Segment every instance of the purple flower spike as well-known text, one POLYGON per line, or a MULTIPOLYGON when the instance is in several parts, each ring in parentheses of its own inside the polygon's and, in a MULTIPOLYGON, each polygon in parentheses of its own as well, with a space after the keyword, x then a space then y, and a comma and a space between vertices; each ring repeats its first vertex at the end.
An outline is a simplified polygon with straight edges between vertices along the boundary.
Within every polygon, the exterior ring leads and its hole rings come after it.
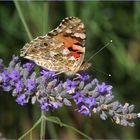
POLYGON ((81 92, 76 91, 76 95, 73 96, 73 98, 77 105, 78 104, 84 102, 85 100, 84 96, 80 93, 81 92))
POLYGON ((24 105, 28 103, 28 99, 25 94, 22 94, 18 95, 18 96, 16 100, 17 103, 23 106, 24 105))
POLYGON ((15 62, 17 62, 19 59, 19 57, 14 55, 12 57, 12 61, 15 62))
POLYGON ((7 92, 11 90, 12 88, 12 86, 7 82, 6 82, 2 84, 2 87, 3 91, 7 91, 7 92))
POLYGON ((77 111, 84 115, 89 116, 91 116, 90 110, 84 105, 82 105, 79 111, 77 111))
POLYGON ((16 97, 16 102, 22 106, 26 104, 30 101, 34 104, 35 102, 39 102, 41 109, 45 111, 54 110, 59 108, 65 105, 68 107, 72 106, 76 106, 78 112, 86 116, 90 116, 94 113, 99 115, 101 119, 105 120, 110 117, 115 123, 120 125, 133 127, 135 125, 134 121, 136 118, 140 118, 140 113, 133 113, 134 105, 129 105, 127 102, 124 106, 118 101, 113 100, 115 99, 112 93, 112 86, 104 83, 100 84, 96 78, 92 79, 92 75, 90 75, 86 72, 79 72, 80 76, 78 79, 73 80, 73 78, 69 79, 63 77, 62 79, 55 75, 55 72, 47 70, 40 70, 38 74, 34 71, 35 63, 27 63, 22 65, 18 57, 14 55, 8 67, 3 66, 3 60, 0 59, 0 89, 8 92, 12 92, 12 96, 16 97))
POLYGON ((25 63, 27 64, 23 64, 23 69, 24 67, 27 71, 31 71, 35 66, 35 63, 25 63))
POLYGON ((10 74, 6 71, 8 70, 3 70, 2 74, 1 72, 0 75, 1 77, 3 82, 5 83, 6 82, 9 80, 8 74, 10 74))
POLYGON ((15 84, 16 90, 16 92, 21 92, 23 88, 24 87, 23 82, 24 81, 20 80, 15 84))
POLYGON ((62 105, 62 103, 58 102, 50 101, 51 106, 55 109, 59 108, 58 107, 62 105))
POLYGON ((49 111, 49 107, 50 105, 51 104, 47 103, 47 101, 43 99, 40 101, 40 105, 41 109, 45 111, 49 111))
POLYGON ((97 85, 98 83, 98 81, 95 77, 95 79, 93 79, 91 83, 94 85, 97 85))
POLYGON ((15 68, 9 75, 9 79, 10 78, 14 81, 16 81, 20 79, 20 75, 19 70, 18 72, 15 68))
POLYGON ((46 80, 52 77, 54 77, 55 72, 51 71, 42 70, 40 73, 46 80))
POLYGON ((105 94, 111 94, 112 92, 111 93, 112 86, 108 85, 107 85, 104 83, 100 84, 97 85, 98 93, 99 91, 102 95, 105 94))
POLYGON ((31 91, 32 90, 36 87, 36 81, 32 79, 27 79, 26 86, 27 90, 31 91))
POLYGON ((96 99, 94 97, 90 96, 84 100, 86 101, 85 102, 88 106, 90 108, 96 105, 96 99))
POLYGON ((83 72, 80 72, 80 78, 82 81, 86 81, 90 79, 90 77, 88 73, 84 71, 85 72, 81 71, 83 72))
POLYGON ((68 91, 74 89, 76 86, 76 82, 74 81, 69 80, 71 79, 67 79, 67 84, 66 91, 68 91))

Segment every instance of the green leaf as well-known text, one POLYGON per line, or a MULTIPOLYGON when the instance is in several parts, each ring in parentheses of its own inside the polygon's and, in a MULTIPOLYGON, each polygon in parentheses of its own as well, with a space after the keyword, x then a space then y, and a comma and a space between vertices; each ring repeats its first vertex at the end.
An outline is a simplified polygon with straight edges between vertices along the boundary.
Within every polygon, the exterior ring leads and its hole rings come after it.
POLYGON ((59 124, 61 125, 59 126, 63 126, 63 124, 59 118, 54 116, 49 116, 51 117, 45 117, 46 120, 59 124))

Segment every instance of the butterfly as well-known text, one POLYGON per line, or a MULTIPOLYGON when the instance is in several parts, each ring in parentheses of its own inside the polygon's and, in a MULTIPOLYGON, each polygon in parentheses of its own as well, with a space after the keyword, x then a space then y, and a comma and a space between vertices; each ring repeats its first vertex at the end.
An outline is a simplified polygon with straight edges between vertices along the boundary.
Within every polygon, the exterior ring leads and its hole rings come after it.
POLYGON ((70 74, 68 75, 74 74, 80 71, 88 69, 91 65, 92 64, 84 62, 85 48, 85 42, 86 36, 85 29, 84 25, 80 19, 76 17, 65 17, 67 18, 63 19, 59 26, 44 36, 40 36, 36 38, 29 43, 25 44, 23 48, 21 50, 20 56, 33 61, 38 65, 47 70, 54 71, 58 73, 63 73, 70 74))

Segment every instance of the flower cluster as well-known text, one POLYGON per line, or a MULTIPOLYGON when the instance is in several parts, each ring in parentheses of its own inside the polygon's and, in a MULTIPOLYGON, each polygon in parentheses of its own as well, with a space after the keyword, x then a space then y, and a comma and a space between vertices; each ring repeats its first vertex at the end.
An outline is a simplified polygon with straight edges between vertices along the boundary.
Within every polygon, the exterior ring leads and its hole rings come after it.
POLYGON ((33 104, 37 102, 40 104, 40 108, 45 111, 52 110, 56 109, 64 105, 69 106, 76 104, 77 108, 76 110, 83 115, 90 116, 94 113, 98 114, 101 119, 105 120, 110 117, 116 123, 125 126, 129 126, 133 127, 135 125, 133 120, 140 117, 139 113, 133 113, 134 105, 129 105, 127 102, 123 105, 117 101, 115 101, 112 92, 112 86, 105 83, 101 83, 96 79, 92 79, 90 75, 85 72, 81 72, 79 77, 74 79, 72 78, 60 79, 58 75, 51 71, 40 69, 38 73, 34 71, 36 66, 33 62, 22 64, 17 56, 13 56, 13 57, 7 68, 4 67, 2 58, 0 61, 0 87, 3 91, 7 91, 7 92, 11 91, 13 96, 16 98, 16 102, 20 105, 26 105, 30 100, 33 104))

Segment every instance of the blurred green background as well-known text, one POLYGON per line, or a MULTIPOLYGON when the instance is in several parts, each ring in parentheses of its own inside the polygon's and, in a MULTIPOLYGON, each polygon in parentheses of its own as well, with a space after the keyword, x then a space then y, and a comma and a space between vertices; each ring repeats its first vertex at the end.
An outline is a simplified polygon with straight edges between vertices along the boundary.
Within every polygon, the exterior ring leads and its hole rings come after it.
MULTIPOLYGON (((140 113, 140 39, 140 2, 131 1, 127 2, 116 1, 112 2, 88 1, 65 1, 57 2, 53 1, 45 2, 28 2, 22 1, 18 2, 28 27, 33 37, 34 38, 41 35, 45 35, 49 31, 59 25, 60 21, 67 16, 76 16, 82 19, 85 25, 87 35, 86 46, 86 60, 96 53, 99 49, 112 40, 114 40, 112 44, 102 51, 91 60, 93 64, 93 75, 98 78, 99 81, 103 81, 113 85, 113 93, 116 97, 116 99, 123 103, 128 102, 136 106, 135 111, 140 113), (109 74, 113 75, 110 77, 102 72, 109 74), (95 72, 94 68, 97 69, 95 72)), ((109 120, 105 121, 101 120, 96 114, 92 117, 85 117, 73 111, 75 109, 63 107, 53 112, 51 112, 47 115, 54 115, 60 118, 63 122, 73 126, 93 138, 110 139, 116 138, 125 139, 136 139, 140 138, 140 120, 136 120, 136 126, 133 128, 120 126, 113 123, 109 120)), ((0 134, 7 138, 17 138, 22 135, 25 131, 31 127, 40 114, 40 110, 38 105, 34 106, 30 105, 22 107, 17 104, 11 94, 0 91, 0 134)), ((19 14, 13 2, 0 2, 0 57, 3 58, 6 65, 8 64, 13 54, 19 55, 20 51, 24 44, 30 40, 20 19, 19 14)), ((72 130, 47 122, 46 138, 73 139, 77 139, 84 138, 72 130)), ((39 132, 39 127, 33 133, 34 138, 38 138, 39 132)))

